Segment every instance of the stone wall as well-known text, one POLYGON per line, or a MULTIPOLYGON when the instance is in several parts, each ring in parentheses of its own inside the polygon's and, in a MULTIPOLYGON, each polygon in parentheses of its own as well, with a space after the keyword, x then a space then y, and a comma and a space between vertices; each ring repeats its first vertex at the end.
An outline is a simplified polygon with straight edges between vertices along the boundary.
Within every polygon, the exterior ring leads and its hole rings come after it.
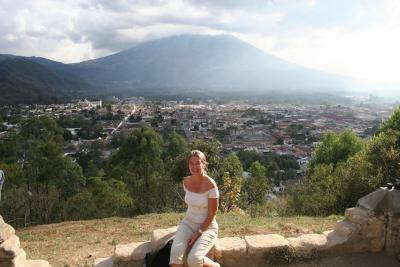
POLYGON ((20 242, 19 237, 15 235, 15 231, 13 227, 4 222, 2 216, 0 216, 0 266, 3 267, 50 267, 50 265, 47 261, 39 260, 27 260, 25 251, 20 247, 20 242))
MULTIPOLYGON (((298 237, 292 237, 286 238, 278 234, 256 235, 251 235, 243 237, 227 237, 219 238, 212 251, 215 260, 225 267, 234 267, 245 266, 258 267, 273 266, 276 262, 294 259, 345 253, 364 252, 378 252, 385 251, 390 254, 399 253, 400 247, 399 239, 400 219, 396 217, 392 217, 391 227, 388 231, 388 215, 378 214, 366 207, 354 207, 346 210, 344 220, 338 221, 333 230, 327 231, 322 234, 305 234, 298 237), (387 240, 388 233, 393 239, 387 240)), ((96 260, 95 267, 123 267, 127 266, 138 267, 143 267, 146 253, 156 250, 175 234, 176 228, 154 230, 150 241, 133 243, 122 245, 117 245, 113 256, 96 260)))

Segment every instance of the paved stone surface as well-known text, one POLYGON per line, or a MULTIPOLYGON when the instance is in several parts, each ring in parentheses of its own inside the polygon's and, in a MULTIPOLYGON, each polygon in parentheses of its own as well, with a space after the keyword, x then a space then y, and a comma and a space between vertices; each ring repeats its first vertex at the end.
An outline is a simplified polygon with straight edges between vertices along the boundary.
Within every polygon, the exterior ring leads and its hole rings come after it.
POLYGON ((151 242, 149 241, 147 242, 135 242, 123 245, 117 245, 115 248, 114 256, 114 260, 117 262, 122 261, 137 261, 142 260, 144 259, 146 254, 150 252, 151 252, 151 242))
POLYGON ((259 235, 245 236, 245 242, 246 240, 248 254, 252 255, 254 254, 258 254, 270 251, 272 249, 281 248, 287 246, 289 246, 289 241, 282 236, 281 235, 273 234, 270 234, 266 235, 259 235))
POLYGON ((101 258, 95 259, 93 266, 94 267, 113 267, 114 261, 113 257, 107 257, 105 258, 101 258))
POLYGON ((170 227, 172 228, 162 229, 158 229, 153 231, 151 235, 151 247, 152 251, 156 251, 162 248, 170 239, 174 237, 175 233, 176 233, 177 227, 170 227))

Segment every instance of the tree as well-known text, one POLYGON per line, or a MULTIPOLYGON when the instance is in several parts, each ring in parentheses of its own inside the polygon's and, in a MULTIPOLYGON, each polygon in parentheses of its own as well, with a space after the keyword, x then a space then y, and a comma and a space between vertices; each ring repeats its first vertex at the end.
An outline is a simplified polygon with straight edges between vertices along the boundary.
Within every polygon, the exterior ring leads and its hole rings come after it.
MULTIPOLYGON (((125 176, 127 180, 125 180, 131 192, 131 196, 136 199, 137 207, 139 213, 147 213, 161 208, 164 195, 155 195, 158 191, 157 186, 160 186, 160 181, 164 176, 164 166, 161 157, 163 142, 159 134, 157 134, 153 129, 146 127, 135 130, 129 135, 120 149, 117 153, 111 160, 111 165, 114 169, 116 167, 123 172, 130 172, 130 177, 125 176)), ((164 194, 168 194, 167 193, 164 189, 164 194)))
POLYGON ((184 137, 183 137, 174 130, 173 130, 170 135, 168 140, 167 155, 169 158, 173 159, 178 157, 179 156, 188 152, 189 148, 188 144, 184 137))
POLYGON ((130 196, 126 184, 121 181, 113 179, 109 180, 105 180, 100 177, 89 177, 86 189, 74 195, 73 197, 69 198, 65 206, 64 211, 66 217, 71 220, 95 218, 100 218, 122 214, 123 214, 126 209, 131 207, 135 204, 133 200, 130 196))
POLYGON ((221 194, 221 205, 220 207, 223 212, 228 212, 232 210, 238 206, 239 202, 240 189, 242 184, 243 176, 243 169, 241 163, 239 159, 235 154, 231 153, 222 163, 222 170, 223 174, 221 179, 222 181, 220 188, 221 194))
POLYGON ((255 151, 244 150, 240 150, 238 154, 238 158, 239 158, 245 170, 248 170, 253 162, 258 161, 262 164, 265 160, 262 154, 255 151))
POLYGON ((247 192, 247 198, 248 196, 247 203, 249 205, 260 204, 265 203, 266 195, 270 189, 270 186, 267 177, 266 173, 266 169, 260 162, 256 161, 252 163, 249 169, 250 177, 245 181, 243 191, 247 192))
POLYGON ((0 162, 0 169, 4 171, 7 180, 4 184, 3 189, 2 198, 0 202, 0 213, 6 220, 17 223, 23 221, 24 223, 22 225, 26 226, 27 218, 29 212, 29 208, 26 201, 27 192, 25 186, 25 175, 23 170, 18 164, 14 163, 9 164, 0 162))
POLYGON ((364 142, 354 134, 351 130, 347 129, 339 134, 329 131, 325 134, 321 143, 317 147, 314 155, 308 167, 308 171, 312 172, 316 165, 321 164, 333 164, 334 168, 339 162, 344 162, 351 156, 362 150, 364 146, 364 142))
POLYGON ((307 176, 303 183, 293 189, 289 194, 288 202, 290 209, 289 213, 300 214, 310 216, 326 216, 336 212, 336 207, 338 191, 338 186, 334 178, 333 172, 334 170, 333 164, 317 164, 313 173, 307 176))

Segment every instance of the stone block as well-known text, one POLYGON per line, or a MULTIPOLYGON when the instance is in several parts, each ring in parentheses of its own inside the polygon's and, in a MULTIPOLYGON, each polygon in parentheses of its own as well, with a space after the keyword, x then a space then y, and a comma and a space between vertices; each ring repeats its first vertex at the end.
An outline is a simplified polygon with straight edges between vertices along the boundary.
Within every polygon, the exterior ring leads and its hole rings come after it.
POLYGON ((1 245, 0 243, 0 258, 15 258, 21 251, 19 238, 15 235, 13 235, 2 243, 1 245))
POLYGON ((357 224, 355 224, 350 221, 346 220, 341 220, 343 221, 338 221, 335 226, 335 228, 334 230, 346 238, 350 238, 350 237, 358 232, 360 228, 357 224))
POLYGON ((345 214, 346 219, 354 223, 359 224, 363 224, 367 223, 369 218, 371 214, 371 212, 363 208, 359 207, 354 207, 356 208, 350 208, 346 209, 345 214))
POLYGON ((26 254, 24 250, 22 249, 21 249, 19 254, 14 258, 13 259, 12 261, 13 265, 11 266, 16 267, 25 267, 26 261, 26 254))
POLYGON ((116 262, 125 261, 140 261, 144 260, 146 254, 150 252, 151 252, 151 242, 149 241, 147 242, 135 242, 123 245, 117 245, 115 248, 114 255, 114 259, 116 262))
POLYGON ((299 237, 291 237, 287 238, 287 239, 289 243, 289 246, 296 250, 296 251, 301 249, 302 245, 301 238, 299 237))
POLYGON ((2 243, 9 238, 15 234, 15 231, 13 227, 5 223, 1 219, 0 224, 0 244, 2 243))
POLYGON ((327 240, 326 247, 328 249, 335 246, 342 244, 343 244, 349 240, 348 237, 346 237, 342 235, 338 232, 333 230, 329 230, 331 231, 327 231, 323 232, 323 235, 325 235, 327 240))
POLYGON ((371 224, 366 225, 362 225, 362 226, 359 233, 363 238, 374 238, 381 237, 384 235, 385 227, 384 223, 379 221, 378 222, 371 224))
POLYGON ((282 236, 281 235, 273 234, 269 234, 267 235, 259 235, 245 236, 246 246, 247 244, 247 250, 249 255, 260 255, 267 253, 272 250, 282 248, 288 246, 289 246, 289 241, 282 236))
POLYGON ((218 260, 225 258, 235 258, 243 256, 247 253, 247 249, 245 240, 241 238, 237 237, 224 237, 226 238, 222 238, 218 239, 215 245, 215 259, 218 260))
POLYGON ((326 249, 328 241, 326 236, 322 234, 305 234, 298 237, 292 238, 287 238, 288 241, 290 246, 297 251, 306 252, 316 251, 320 251, 326 249))
POLYGON ((14 267, 13 262, 12 264, 12 259, 4 259, 0 258, 0 266, 3 267, 14 267))
POLYGON ((107 257, 105 258, 99 258, 94 260, 93 267, 113 267, 114 261, 113 257, 107 257))
POLYGON ((175 227, 173 227, 165 229, 158 229, 153 231, 151 235, 151 249, 152 251, 156 251, 160 249, 172 238, 173 238, 177 230, 177 226, 175 227))

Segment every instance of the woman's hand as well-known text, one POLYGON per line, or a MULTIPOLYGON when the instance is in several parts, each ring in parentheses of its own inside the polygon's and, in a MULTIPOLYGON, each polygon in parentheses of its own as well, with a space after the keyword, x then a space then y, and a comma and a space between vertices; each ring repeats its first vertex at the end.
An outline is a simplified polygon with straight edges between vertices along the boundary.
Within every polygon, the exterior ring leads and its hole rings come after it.
POLYGON ((188 243, 189 246, 192 246, 201 235, 201 233, 197 231, 193 234, 192 235, 189 240, 188 243))

